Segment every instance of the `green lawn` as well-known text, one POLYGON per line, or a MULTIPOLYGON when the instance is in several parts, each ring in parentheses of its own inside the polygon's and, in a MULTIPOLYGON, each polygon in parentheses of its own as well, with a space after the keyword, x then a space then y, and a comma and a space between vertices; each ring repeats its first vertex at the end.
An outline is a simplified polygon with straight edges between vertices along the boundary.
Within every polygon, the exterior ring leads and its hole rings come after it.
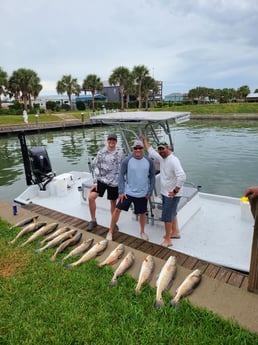
MULTIPOLYGON (((166 107, 164 103, 164 108, 156 108, 150 110, 161 111, 168 111, 166 110, 175 111, 189 111, 193 114, 229 114, 258 114, 258 103, 234 103, 230 104, 208 104, 198 105, 176 106, 166 107)), ((0 115, 0 125, 11 125, 24 124, 23 117, 22 115, 0 115)), ((39 123, 56 122, 64 121, 54 113, 50 115, 40 114, 38 119, 39 123)), ((81 120, 81 111, 72 111, 70 112, 64 112, 64 114, 73 116, 79 120, 81 120)), ((29 124, 36 124, 36 118, 34 114, 28 114, 29 124)), ((87 120, 89 116, 89 112, 84 110, 84 119, 87 120)), ((60 112, 59 114, 63 114, 60 112)))
POLYGON ((128 275, 120 276, 117 287, 112 287, 109 283, 113 274, 112 267, 97 268, 95 259, 69 270, 60 264, 60 260, 68 251, 61 255, 56 262, 51 262, 49 258, 55 250, 47 250, 40 255, 34 252, 38 242, 22 248, 18 245, 28 237, 21 238, 15 245, 9 245, 8 241, 12 239, 20 229, 9 230, 9 224, 0 218, 0 344, 10 345, 45 344, 65 345, 86 344, 94 345, 121 344, 131 345, 140 344, 144 345, 163 344, 195 345, 230 344, 258 344, 258 335, 249 332, 232 323, 223 320, 211 312, 193 307, 187 299, 182 301, 179 310, 169 306, 170 294, 165 294, 165 308, 154 309, 155 290, 147 285, 143 287, 141 294, 135 297, 133 293, 136 283, 134 279, 128 275))

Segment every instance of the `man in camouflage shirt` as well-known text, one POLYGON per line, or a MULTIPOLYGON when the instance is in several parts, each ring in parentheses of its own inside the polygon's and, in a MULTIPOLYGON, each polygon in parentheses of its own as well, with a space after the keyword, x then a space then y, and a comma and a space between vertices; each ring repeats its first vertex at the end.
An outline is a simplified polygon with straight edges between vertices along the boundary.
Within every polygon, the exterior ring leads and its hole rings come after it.
MULTIPOLYGON (((112 215, 116 205, 116 201, 118 197, 118 178, 120 170, 121 163, 125 156, 122 150, 116 147, 117 141, 117 134, 109 134, 107 140, 107 146, 102 149, 98 152, 96 157, 93 163, 93 184, 90 189, 89 197, 88 197, 91 220, 88 224, 86 230, 91 231, 97 226, 96 213, 96 201, 97 197, 102 197, 107 189, 107 199, 110 200, 110 211, 112 215)), ((116 228, 118 231, 118 227, 116 224, 116 228)))

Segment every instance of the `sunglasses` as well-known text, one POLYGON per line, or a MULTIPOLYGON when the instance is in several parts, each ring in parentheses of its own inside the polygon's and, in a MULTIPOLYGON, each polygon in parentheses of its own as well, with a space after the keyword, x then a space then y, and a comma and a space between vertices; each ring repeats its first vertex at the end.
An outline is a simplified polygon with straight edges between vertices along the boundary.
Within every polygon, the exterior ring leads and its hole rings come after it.
POLYGON ((134 150, 142 150, 144 148, 142 147, 133 147, 134 150))
POLYGON ((159 141, 158 143, 157 141, 157 146, 163 145, 167 146, 168 144, 164 141, 159 141))

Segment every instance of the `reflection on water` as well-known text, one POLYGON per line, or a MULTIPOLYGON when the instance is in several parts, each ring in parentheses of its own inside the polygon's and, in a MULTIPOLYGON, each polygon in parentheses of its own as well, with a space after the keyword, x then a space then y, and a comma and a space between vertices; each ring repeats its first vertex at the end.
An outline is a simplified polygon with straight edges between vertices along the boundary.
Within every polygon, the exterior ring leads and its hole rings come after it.
MULTIPOLYGON (((187 180, 201 186, 204 192, 240 197, 248 185, 258 185, 257 167, 258 159, 257 153, 258 141, 258 126, 250 122, 241 122, 239 126, 220 122, 213 125, 209 122, 197 121, 190 124, 184 125, 171 129, 175 148, 175 153, 180 159, 187 175, 187 180)), ((97 151, 105 145, 107 134, 114 128, 106 127, 92 127, 86 128, 45 132, 28 135, 26 139, 28 147, 37 146, 45 146, 50 158, 53 170, 58 174, 71 170, 81 170, 88 171, 88 158, 95 155, 97 151)), ((26 186, 23 164, 19 141, 15 135, 10 137, 0 137, 0 152, 1 156, 0 165, 0 199, 11 202, 15 196, 22 192, 26 186)), ((120 137, 118 137, 118 145, 121 145, 120 137)))

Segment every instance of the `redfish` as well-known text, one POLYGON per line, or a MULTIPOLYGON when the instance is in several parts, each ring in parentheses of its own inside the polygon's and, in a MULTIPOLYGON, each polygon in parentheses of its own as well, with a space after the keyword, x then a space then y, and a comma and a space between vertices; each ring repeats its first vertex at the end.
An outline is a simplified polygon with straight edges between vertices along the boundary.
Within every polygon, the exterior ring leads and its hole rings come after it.
POLYGON ((102 267, 106 265, 112 265, 116 263, 122 256, 124 253, 125 248, 123 244, 119 244, 108 256, 105 260, 98 264, 97 265, 98 267, 102 267))
POLYGON ((158 308, 162 307, 164 304, 163 296, 162 295, 164 291, 169 289, 171 287, 176 274, 177 269, 176 262, 176 257, 174 256, 170 256, 167 260, 165 264, 163 266, 161 270, 158 278, 156 282, 156 292, 155 307, 158 308))
POLYGON ((176 294, 173 299, 171 299, 170 303, 171 305, 176 307, 177 309, 179 306, 179 302, 181 298, 186 296, 190 295, 193 291, 199 284, 201 280, 202 276, 202 272, 198 269, 195 270, 187 276, 180 286, 177 288, 176 293, 176 294))

